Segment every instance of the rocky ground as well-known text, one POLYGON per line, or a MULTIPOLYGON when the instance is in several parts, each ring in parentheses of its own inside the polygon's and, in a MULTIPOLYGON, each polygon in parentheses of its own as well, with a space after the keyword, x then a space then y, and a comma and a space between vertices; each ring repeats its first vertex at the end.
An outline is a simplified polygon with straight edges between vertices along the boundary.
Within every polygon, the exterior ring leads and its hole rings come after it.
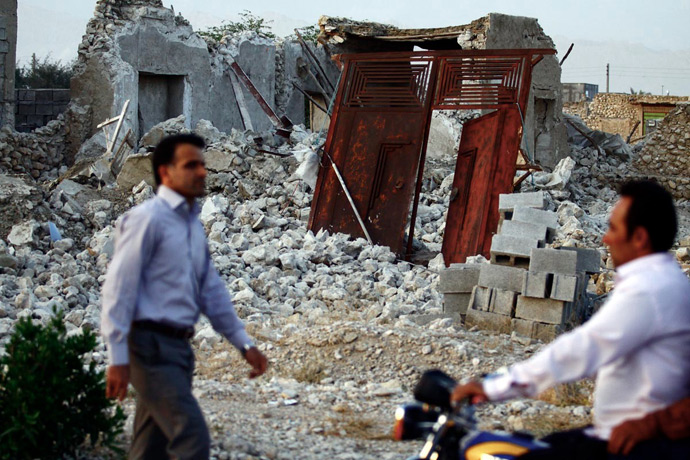
MULTIPOLYGON (((195 389, 213 434, 213 456, 220 459, 363 458, 406 458, 420 448, 420 442, 394 443, 390 438, 395 406, 411 400, 411 389, 423 370, 439 367, 459 379, 470 378, 526 358, 544 346, 518 337, 465 329, 463 325, 442 316, 442 296, 437 292, 439 259, 432 260, 428 267, 399 260, 386 247, 370 246, 362 239, 305 230, 312 192, 295 174, 306 149, 316 143, 315 135, 297 128, 286 144, 269 138, 269 148, 292 156, 286 158, 259 153, 252 137, 236 132, 226 135, 206 125, 201 131, 208 141, 208 195, 203 201, 201 217, 208 232, 213 260, 233 295, 238 312, 272 364, 266 375, 253 381, 246 379, 247 369, 239 355, 202 320, 193 341, 198 356, 195 389)), ((66 309, 69 333, 100 329, 100 288, 112 250, 113 225, 120 213, 154 194, 144 182, 127 191, 73 172, 58 182, 38 183, 18 177, 0 176, 0 198, 6 230, 0 243, 0 354, 18 318, 29 317, 45 323, 55 307, 66 309), (62 240, 51 242, 50 228, 61 231, 62 240)), ((600 248, 609 210, 616 197, 611 177, 626 175, 627 161, 573 146, 572 159, 563 162, 554 173, 541 173, 523 183, 523 191, 544 189, 561 222, 556 245, 600 248)), ((542 434, 555 429, 583 425, 589 421, 591 381, 559 388, 537 400, 484 405, 478 412, 481 428, 523 429, 542 434)), ((453 167, 440 162, 427 169, 419 212, 415 248, 433 253, 440 251, 453 167)), ((690 205, 681 202, 681 243, 676 255, 687 267, 690 205)), ((593 279, 592 288, 604 295, 611 287, 611 273, 607 270, 593 279)), ((152 146, 161 135, 183 128, 178 119, 147 134, 152 146)), ((123 403, 129 417, 123 442, 127 445, 134 408, 132 397, 123 403)), ((101 343, 90 358, 105 367, 105 350, 101 343)))

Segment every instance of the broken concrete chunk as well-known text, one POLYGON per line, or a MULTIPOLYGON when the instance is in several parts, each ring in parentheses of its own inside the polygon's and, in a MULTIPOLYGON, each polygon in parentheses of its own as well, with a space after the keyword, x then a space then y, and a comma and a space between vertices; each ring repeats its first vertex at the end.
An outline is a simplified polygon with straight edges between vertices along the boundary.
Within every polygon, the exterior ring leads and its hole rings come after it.
POLYGON ((142 181, 152 186, 156 185, 153 173, 152 158, 152 153, 146 154, 135 154, 127 157, 117 178, 117 183, 119 187, 125 190, 130 190, 142 181))
POLYGON ((204 157, 207 169, 212 172, 227 172, 233 169, 233 165, 234 155, 227 152, 216 149, 205 150, 204 157))
POLYGON ((40 226, 37 221, 31 220, 26 222, 13 226, 7 239, 10 244, 17 246, 30 245, 34 245, 38 243, 38 237, 36 232, 40 226))

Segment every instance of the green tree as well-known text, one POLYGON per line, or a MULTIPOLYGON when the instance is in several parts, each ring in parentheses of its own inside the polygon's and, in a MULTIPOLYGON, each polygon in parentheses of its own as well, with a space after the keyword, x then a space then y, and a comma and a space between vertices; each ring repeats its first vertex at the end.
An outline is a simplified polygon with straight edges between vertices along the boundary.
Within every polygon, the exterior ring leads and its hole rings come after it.
POLYGON ((51 60, 50 54, 41 60, 34 53, 29 64, 22 67, 17 65, 15 72, 15 87, 19 89, 63 88, 69 88, 71 78, 73 75, 73 65, 69 64, 63 64, 60 60, 55 61, 51 60))
POLYGON ((248 31, 252 31, 266 38, 276 38, 275 34, 271 32, 272 26, 269 24, 273 21, 268 21, 251 13, 249 10, 245 10, 239 14, 240 21, 223 21, 221 25, 210 27, 203 31, 198 32, 199 35, 219 41, 226 35, 234 35, 248 31))
MULTIPOLYGON (((310 26, 305 26, 297 29, 304 40, 309 43, 318 44, 318 37, 320 33, 320 28, 315 25, 308 25, 310 26)), ((296 39, 296 34, 287 38, 292 38, 296 39)))
POLYGON ((57 312, 47 326, 36 325, 26 317, 19 321, 7 347, 6 354, 0 358, 0 453, 0 459, 55 459, 76 454, 80 449, 102 447, 122 454, 116 439, 122 432, 125 417, 121 408, 105 397, 104 372, 96 369, 96 365, 92 360, 87 366, 83 356, 93 350, 97 342, 94 333, 89 331, 71 336, 67 336, 63 312, 57 312))

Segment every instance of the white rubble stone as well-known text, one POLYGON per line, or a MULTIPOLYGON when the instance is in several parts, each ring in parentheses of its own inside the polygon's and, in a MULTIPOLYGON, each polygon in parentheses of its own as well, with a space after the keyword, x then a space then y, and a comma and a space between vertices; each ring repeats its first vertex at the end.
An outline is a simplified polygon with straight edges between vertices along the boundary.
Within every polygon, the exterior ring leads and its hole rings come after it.
POLYGON ((16 246, 29 245, 34 245, 38 243, 38 238, 36 232, 40 226, 36 220, 29 220, 29 221, 13 226, 6 240, 11 244, 16 246))

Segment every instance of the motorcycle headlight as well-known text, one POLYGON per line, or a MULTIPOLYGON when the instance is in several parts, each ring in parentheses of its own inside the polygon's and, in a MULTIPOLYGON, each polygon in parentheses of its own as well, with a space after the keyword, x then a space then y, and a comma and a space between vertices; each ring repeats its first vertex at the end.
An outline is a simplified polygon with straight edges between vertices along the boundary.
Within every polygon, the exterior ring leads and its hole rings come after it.
POLYGON ((395 422, 393 432, 393 436, 395 440, 403 440, 418 439, 427 435, 432 429, 441 412, 436 408, 429 407, 428 405, 414 404, 409 404, 397 408, 395 414, 395 422))

